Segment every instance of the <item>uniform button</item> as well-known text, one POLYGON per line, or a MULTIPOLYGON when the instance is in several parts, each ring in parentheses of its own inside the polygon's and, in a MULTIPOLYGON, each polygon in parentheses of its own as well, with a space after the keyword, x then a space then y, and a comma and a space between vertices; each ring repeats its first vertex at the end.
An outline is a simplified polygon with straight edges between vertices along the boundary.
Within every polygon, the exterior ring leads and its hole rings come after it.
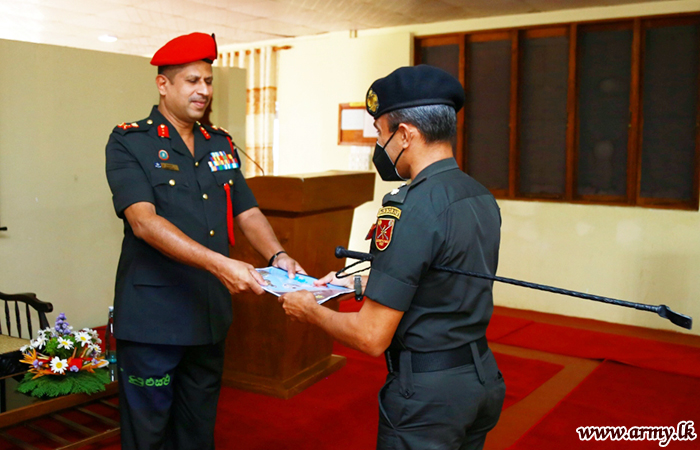
POLYGON ((202 197, 203 197, 203 199, 207 200, 208 198, 208 196, 205 192, 202 197))
POLYGON ((147 124, 153 124, 153 122, 150 118, 148 121, 147 119, 147 124))
POLYGON ((195 167, 198 167, 199 166, 199 162, 197 160, 195 163, 195 167))
POLYGON ((176 183, 174 179, 170 179, 172 180, 169 180, 169 184, 172 186, 174 186, 176 183))
POLYGON ((209 232, 210 236, 214 236, 215 234, 215 232, 216 231, 212 230, 209 232))
POLYGON ((233 185, 233 180, 232 179, 228 181, 229 185, 233 185))

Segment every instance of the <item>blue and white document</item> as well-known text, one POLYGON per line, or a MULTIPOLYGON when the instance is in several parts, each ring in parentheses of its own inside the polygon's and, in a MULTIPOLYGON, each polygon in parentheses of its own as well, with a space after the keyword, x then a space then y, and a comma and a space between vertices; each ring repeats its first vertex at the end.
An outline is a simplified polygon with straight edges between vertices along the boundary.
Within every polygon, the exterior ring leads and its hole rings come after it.
POLYGON ((312 293, 316 299, 318 304, 322 304, 331 299, 344 294, 353 293, 355 290, 344 287, 330 284, 323 286, 316 286, 312 283, 318 279, 302 274, 296 274, 295 278, 290 279, 286 270, 284 270, 274 267, 256 268, 267 284, 262 286, 264 290, 278 297, 285 293, 303 290, 306 290, 312 293))

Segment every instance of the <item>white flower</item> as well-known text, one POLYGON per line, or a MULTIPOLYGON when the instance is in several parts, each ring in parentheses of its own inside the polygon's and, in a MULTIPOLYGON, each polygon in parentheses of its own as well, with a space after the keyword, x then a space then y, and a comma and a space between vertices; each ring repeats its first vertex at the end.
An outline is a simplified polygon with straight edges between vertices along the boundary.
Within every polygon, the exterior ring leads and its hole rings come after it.
POLYGON ((59 342, 58 348, 64 348, 68 350, 71 350, 69 349, 73 348, 73 342, 67 339, 62 338, 58 338, 58 342, 59 342))
POLYGON ((43 336, 38 336, 36 339, 31 341, 30 344, 31 347, 37 349, 44 346, 45 345, 47 341, 46 337, 42 335, 43 336))
POLYGON ((21 353, 26 353, 31 347, 31 345, 25 345, 21 347, 20 350, 21 353))
POLYGON ((87 332, 81 331, 76 333, 75 332, 74 336, 77 342, 81 344, 82 347, 85 347, 87 345, 91 344, 91 337, 87 332))
POLYGON ((50 363, 51 369, 54 373, 57 373, 64 374, 64 371, 67 369, 68 365, 67 360, 62 360, 58 357, 54 357, 50 363))
POLYGON ((89 350, 91 350, 97 353, 97 354, 101 353, 101 348, 99 345, 95 344, 91 344, 88 346, 89 350))
POLYGON ((92 336, 94 338, 95 338, 99 335, 98 334, 94 329, 87 328, 83 328, 81 331, 85 332, 92 336))

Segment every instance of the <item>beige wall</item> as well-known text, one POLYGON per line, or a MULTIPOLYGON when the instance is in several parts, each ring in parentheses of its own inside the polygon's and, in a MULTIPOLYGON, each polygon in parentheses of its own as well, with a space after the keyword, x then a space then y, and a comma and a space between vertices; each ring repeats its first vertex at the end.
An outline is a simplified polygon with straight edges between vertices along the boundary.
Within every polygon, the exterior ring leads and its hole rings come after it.
MULTIPOLYGON (((77 327, 101 325, 106 321, 107 307, 112 303, 114 280, 122 236, 122 222, 115 216, 104 171, 104 147, 115 124, 145 118, 158 100, 154 82, 155 71, 146 58, 53 46, 0 40, 0 181, 0 224, 8 227, 8 232, 0 232, 0 292, 35 292, 39 298, 53 303, 56 309, 50 320, 59 312, 65 312, 71 324, 77 327)), ((217 87, 239 101, 243 89, 242 106, 229 106, 227 96, 217 100, 217 111, 212 118, 225 127, 229 119, 244 131, 245 91, 244 71, 236 69, 216 70, 217 87)), ((239 128, 230 128, 238 142, 244 140, 239 128)))
MULTIPOLYGON (((370 84, 376 79, 387 74, 395 68, 411 64, 412 39, 408 31, 388 34, 350 39, 345 35, 334 34, 322 39, 313 39, 295 42, 292 49, 281 52, 279 61, 278 108, 280 142, 278 174, 304 173, 336 169, 348 169, 350 146, 337 146, 338 132, 338 104, 363 100, 370 84)), ((350 248, 357 250, 368 250, 368 245, 363 239, 371 224, 376 220, 377 202, 359 207, 355 213, 350 248)), ((375 187, 375 198, 380 198, 399 183, 384 183, 377 175, 375 187)))
MULTIPOLYGON (((700 278, 693 275, 700 266, 700 213, 690 212, 514 201, 500 201, 503 219, 499 275, 554 285, 634 301, 669 305, 672 309, 700 318, 700 278)), ((367 89, 374 79, 384 76, 397 67, 412 63, 412 35, 427 35, 462 31, 683 12, 700 10, 698 1, 669 1, 616 7, 607 7, 439 23, 360 32, 358 38, 350 38, 347 32, 275 42, 293 46, 280 55, 278 102, 280 126, 280 154, 278 172, 284 174, 348 168, 349 147, 337 146, 338 103, 363 101, 367 89)), ((652 314, 496 284, 496 304, 657 328, 679 329, 652 314)), ((368 248, 364 237, 375 216, 382 197, 394 184, 378 181, 374 202, 357 208, 350 246, 359 250, 368 248)))

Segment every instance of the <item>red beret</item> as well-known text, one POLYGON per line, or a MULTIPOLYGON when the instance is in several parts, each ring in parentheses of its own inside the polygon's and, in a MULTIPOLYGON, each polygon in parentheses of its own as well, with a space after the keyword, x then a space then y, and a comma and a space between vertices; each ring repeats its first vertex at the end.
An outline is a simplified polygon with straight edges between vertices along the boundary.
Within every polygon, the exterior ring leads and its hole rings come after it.
POLYGON ((178 65, 206 59, 212 61, 217 58, 217 47, 214 35, 209 35, 204 33, 197 32, 177 37, 168 42, 155 53, 149 64, 156 66, 178 65))

